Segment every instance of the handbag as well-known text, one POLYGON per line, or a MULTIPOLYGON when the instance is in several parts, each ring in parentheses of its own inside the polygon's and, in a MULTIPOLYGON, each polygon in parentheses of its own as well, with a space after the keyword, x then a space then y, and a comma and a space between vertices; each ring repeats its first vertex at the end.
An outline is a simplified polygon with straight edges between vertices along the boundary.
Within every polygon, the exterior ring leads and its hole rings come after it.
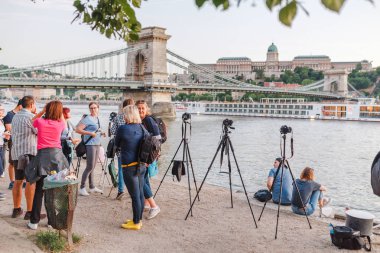
POLYGON ((173 161, 172 173, 173 177, 173 182, 174 180, 174 175, 177 179, 179 183, 181 181, 181 177, 182 175, 186 175, 186 171, 185 169, 184 162, 182 161, 177 160, 173 161))
POLYGON ((112 159, 108 166, 109 173, 111 178, 112 184, 114 187, 118 187, 118 174, 114 164, 114 159, 112 159))
MULTIPOLYGON (((84 138, 82 134, 81 141, 75 148, 77 158, 78 157, 83 157, 86 153, 86 144, 94 137, 90 136, 90 138, 86 141, 84 141, 84 138)), ((100 127, 99 118, 98 120, 98 124, 99 128, 94 132, 97 132, 100 127)))
POLYGON ((149 165, 148 168, 148 173, 149 177, 153 177, 157 175, 158 173, 158 168, 157 161, 155 161, 149 165))
POLYGON ((68 140, 62 140, 61 143, 62 151, 65 156, 69 156, 70 155, 72 151, 71 147, 67 141, 68 140))
POLYGON ((254 198, 261 202, 265 202, 270 200, 272 199, 272 195, 271 192, 266 189, 262 189, 258 191, 254 194, 254 198))

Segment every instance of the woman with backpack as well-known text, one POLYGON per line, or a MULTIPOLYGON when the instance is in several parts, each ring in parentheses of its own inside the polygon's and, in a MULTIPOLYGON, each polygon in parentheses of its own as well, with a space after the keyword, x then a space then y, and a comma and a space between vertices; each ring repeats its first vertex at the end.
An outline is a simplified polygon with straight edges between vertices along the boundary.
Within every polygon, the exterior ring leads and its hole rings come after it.
POLYGON ((138 157, 140 144, 144 137, 146 131, 141 124, 141 120, 136 106, 132 105, 127 105, 123 110, 126 124, 119 126, 115 139, 115 146, 120 148, 121 168, 122 166, 124 182, 132 199, 133 220, 127 219, 120 227, 127 229, 137 230, 141 229, 142 223, 141 221, 144 208, 144 191, 143 189, 145 180, 144 179, 146 172, 145 164, 139 163, 139 159, 138 157))
MULTIPOLYGON (((150 116, 148 104, 143 100, 137 100, 136 104, 142 123, 146 129, 151 135, 157 137, 155 138, 161 139, 159 128, 157 124, 154 119, 150 116)), ((144 211, 149 211, 147 219, 151 219, 155 217, 159 214, 160 210, 159 206, 158 206, 153 198, 153 196, 150 185, 148 172, 146 173, 144 187, 143 186, 145 200, 144 211)), ((157 166, 157 160, 150 165, 151 166, 157 166)))
POLYGON ((106 135, 101 131, 100 124, 98 116, 99 112, 99 104, 96 102, 89 102, 90 115, 85 115, 80 121, 76 127, 76 133, 83 135, 83 140, 86 147, 86 168, 82 175, 81 183, 79 191, 79 195, 84 196, 88 196, 89 194, 85 187, 87 178, 89 179, 89 183, 90 193, 102 193, 102 190, 98 189, 94 184, 94 178, 93 171, 95 168, 98 158, 100 150, 101 142, 101 137, 106 135))
POLYGON ((73 157, 73 149, 74 145, 78 144, 80 140, 81 139, 73 138, 74 128, 74 127, 70 120, 71 116, 70 112, 70 108, 64 107, 63 110, 63 116, 65 120, 65 123, 66 127, 62 133, 61 136, 61 140, 62 150, 65 156, 69 163, 69 167, 71 165, 73 157))

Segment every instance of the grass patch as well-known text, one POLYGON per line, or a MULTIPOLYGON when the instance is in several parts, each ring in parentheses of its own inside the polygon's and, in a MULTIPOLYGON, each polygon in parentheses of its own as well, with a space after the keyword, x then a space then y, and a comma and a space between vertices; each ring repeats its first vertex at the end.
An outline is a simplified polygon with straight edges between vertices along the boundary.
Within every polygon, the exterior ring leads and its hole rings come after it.
POLYGON ((73 241, 74 244, 79 243, 81 241, 82 237, 78 235, 73 233, 72 237, 73 241))
POLYGON ((37 235, 37 245, 41 248, 50 252, 60 252, 64 250, 65 248, 66 241, 64 238, 60 237, 58 233, 57 232, 49 231, 45 231, 43 232, 38 232, 37 235))

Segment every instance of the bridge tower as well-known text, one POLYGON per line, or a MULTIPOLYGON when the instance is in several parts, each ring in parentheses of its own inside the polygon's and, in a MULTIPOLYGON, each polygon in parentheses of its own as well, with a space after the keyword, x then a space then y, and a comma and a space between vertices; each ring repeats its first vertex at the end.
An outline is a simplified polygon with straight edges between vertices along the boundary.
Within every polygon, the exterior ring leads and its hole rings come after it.
POLYGON ((348 93, 348 71, 344 69, 333 69, 329 70, 324 71, 324 84, 323 91, 329 92, 337 94, 341 96, 346 96, 348 93))
POLYGON ((152 113, 166 117, 171 117, 175 116, 175 110, 171 102, 171 97, 177 85, 168 83, 167 58, 166 54, 167 48, 167 41, 171 36, 165 33, 166 29, 159 27, 146 27, 141 30, 138 41, 128 43, 128 48, 130 48, 127 55, 126 80, 135 81, 143 81, 145 89, 143 90, 133 90, 125 92, 124 96, 127 98, 132 97, 135 101, 140 99, 145 100, 152 109, 152 113))

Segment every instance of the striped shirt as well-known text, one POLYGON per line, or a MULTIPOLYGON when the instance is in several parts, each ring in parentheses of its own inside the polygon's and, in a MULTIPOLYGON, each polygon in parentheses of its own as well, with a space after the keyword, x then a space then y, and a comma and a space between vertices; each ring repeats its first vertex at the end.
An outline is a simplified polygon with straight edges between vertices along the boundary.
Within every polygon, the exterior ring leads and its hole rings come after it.
POLYGON ((16 161, 21 155, 25 155, 27 154, 36 156, 37 152, 37 129, 33 127, 32 122, 32 118, 35 116, 31 112, 25 109, 21 109, 13 118, 12 123, 12 144, 11 155, 16 161))

